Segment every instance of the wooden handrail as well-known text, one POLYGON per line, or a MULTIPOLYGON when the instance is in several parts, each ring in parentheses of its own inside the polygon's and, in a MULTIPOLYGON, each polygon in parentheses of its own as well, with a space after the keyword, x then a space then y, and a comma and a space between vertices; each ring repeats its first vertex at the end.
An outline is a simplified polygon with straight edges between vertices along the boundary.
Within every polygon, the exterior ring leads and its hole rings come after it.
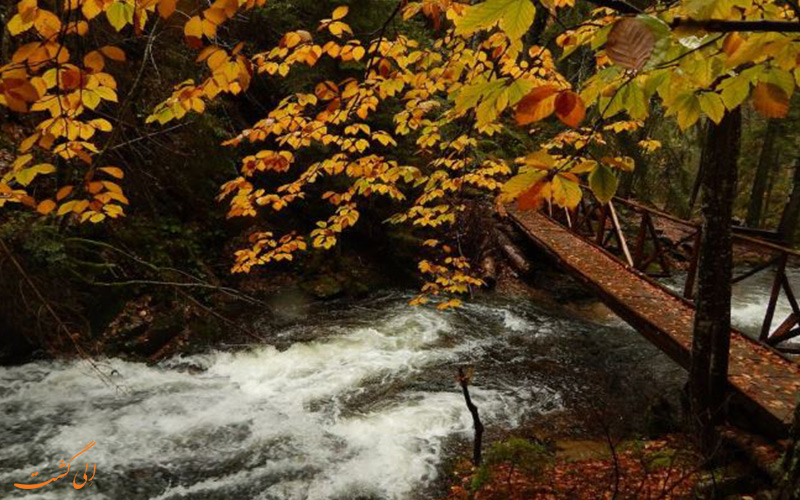
MULTIPOLYGON (((636 210, 644 211, 666 219, 683 226, 698 229, 702 227, 702 224, 690 221, 684 220, 662 211, 639 203, 635 201, 615 196, 614 195, 613 201, 630 207, 636 210)), ((734 232, 731 236, 737 240, 748 243, 752 245, 767 248, 780 253, 784 253, 792 257, 800 257, 800 251, 777 244, 763 239, 736 233, 734 232)), ((588 189, 588 186, 581 184, 583 188, 588 189)))

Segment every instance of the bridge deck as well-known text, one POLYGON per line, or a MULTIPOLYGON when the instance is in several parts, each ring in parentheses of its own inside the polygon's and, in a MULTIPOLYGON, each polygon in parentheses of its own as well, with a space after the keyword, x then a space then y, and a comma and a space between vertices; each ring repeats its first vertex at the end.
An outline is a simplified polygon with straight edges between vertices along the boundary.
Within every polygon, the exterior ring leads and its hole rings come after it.
MULTIPOLYGON (((520 211, 509 207, 509 214, 515 223, 535 245, 552 257, 575 278, 593 290, 616 313, 686 369, 689 365, 694 310, 691 303, 675 295, 661 285, 627 266, 600 247, 576 235, 537 211, 520 211)), ((729 379, 733 389, 770 423, 785 426, 791 423, 797 395, 800 390, 800 365, 784 357, 775 351, 734 330, 731 340, 729 379)))

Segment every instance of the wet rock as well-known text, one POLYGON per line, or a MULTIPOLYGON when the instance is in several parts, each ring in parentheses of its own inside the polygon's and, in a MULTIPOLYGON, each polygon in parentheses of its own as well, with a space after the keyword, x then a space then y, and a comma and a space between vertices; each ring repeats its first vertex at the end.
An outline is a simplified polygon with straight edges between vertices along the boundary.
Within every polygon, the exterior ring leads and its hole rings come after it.
POLYGON ((132 341, 126 344, 129 349, 137 354, 148 357, 154 354, 163 346, 184 329, 185 319, 183 312, 178 310, 173 310, 166 313, 158 315, 152 322, 146 332, 136 338, 132 341))
POLYGON ((645 428, 649 437, 654 438, 677 431, 679 427, 679 424, 672 404, 664 398, 659 398, 647 407, 645 418, 645 428))
POLYGON ((152 296, 146 295, 127 302, 119 313, 111 322, 98 342, 99 350, 111 355, 118 354, 125 351, 129 342, 146 333, 154 319, 152 300, 152 296))
POLYGON ((308 293, 313 296, 320 299, 331 299, 343 295, 344 291, 344 287, 341 281, 334 276, 330 275, 322 275, 302 283, 301 288, 308 293))

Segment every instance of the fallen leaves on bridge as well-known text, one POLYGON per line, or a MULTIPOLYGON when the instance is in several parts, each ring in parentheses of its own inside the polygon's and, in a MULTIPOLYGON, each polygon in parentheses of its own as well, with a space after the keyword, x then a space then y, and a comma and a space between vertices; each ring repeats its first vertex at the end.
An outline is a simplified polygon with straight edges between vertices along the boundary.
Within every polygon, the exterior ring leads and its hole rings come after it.
MULTIPOLYGON (((685 368, 689 366, 692 339, 694 309, 691 303, 675 295, 664 287, 621 262, 605 250, 582 238, 538 212, 512 209, 508 213, 530 240, 549 255, 574 278, 598 295, 605 304, 660 349, 685 368)), ((796 398, 800 390, 800 365, 784 356, 735 330, 731 336, 729 378, 731 386, 758 415, 753 415, 771 426, 788 426, 792 420, 796 398)))

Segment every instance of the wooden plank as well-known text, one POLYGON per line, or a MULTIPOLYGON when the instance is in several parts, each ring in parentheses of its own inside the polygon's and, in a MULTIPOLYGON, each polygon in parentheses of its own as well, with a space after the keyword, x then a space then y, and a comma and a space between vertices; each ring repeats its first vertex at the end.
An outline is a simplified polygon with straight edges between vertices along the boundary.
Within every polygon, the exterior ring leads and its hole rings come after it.
POLYGON ((774 345, 793 338, 800 329, 793 329, 791 328, 798 324, 799 317, 792 312, 784 321, 770 336, 767 340, 767 344, 774 345))
POLYGON ((657 209, 643 205, 631 200, 622 198, 614 197, 612 200, 630 207, 636 210, 645 211, 649 213, 668 220, 680 225, 687 227, 697 228, 701 227, 701 224, 695 222, 684 220, 657 209))
POLYGON ((756 228, 751 228, 744 226, 737 226, 735 225, 731 228, 734 233, 751 236, 757 237, 763 239, 776 241, 780 241, 780 234, 776 231, 772 230, 768 230, 756 228))

